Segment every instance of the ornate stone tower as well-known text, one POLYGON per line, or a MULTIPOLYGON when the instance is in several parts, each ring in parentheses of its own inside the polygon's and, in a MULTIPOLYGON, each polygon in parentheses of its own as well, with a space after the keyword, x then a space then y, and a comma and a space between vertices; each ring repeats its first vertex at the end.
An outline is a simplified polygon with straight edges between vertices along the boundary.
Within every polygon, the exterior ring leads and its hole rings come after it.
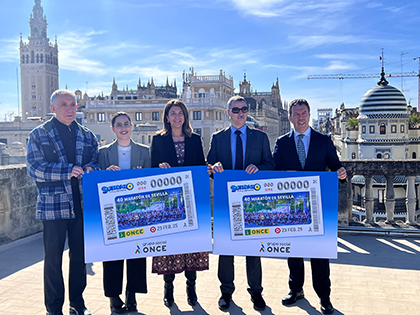
POLYGON ((244 73, 244 80, 241 82, 239 82, 239 86, 240 90, 239 95, 244 97, 245 96, 250 96, 251 94, 251 82, 246 80, 246 73, 244 73))
POLYGON ((25 121, 27 117, 39 116, 37 117, 45 117, 50 111, 50 104, 49 99, 51 95, 59 86, 58 48, 56 39, 53 46, 47 37, 47 21, 44 15, 40 0, 35 0, 32 13, 29 20, 31 34, 28 38, 29 42, 24 44, 21 34, 20 47, 21 92, 22 110, 22 116, 25 121))

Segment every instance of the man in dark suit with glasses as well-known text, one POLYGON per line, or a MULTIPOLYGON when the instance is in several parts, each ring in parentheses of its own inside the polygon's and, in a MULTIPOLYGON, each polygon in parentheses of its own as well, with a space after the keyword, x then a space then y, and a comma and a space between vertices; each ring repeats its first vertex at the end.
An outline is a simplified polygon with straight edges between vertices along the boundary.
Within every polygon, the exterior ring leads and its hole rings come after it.
MULTIPOLYGON (((247 127, 246 122, 248 109, 246 101, 242 96, 236 96, 229 99, 227 112, 230 117, 231 126, 213 134, 207 159, 210 173, 221 172, 225 169, 232 170, 244 170, 249 174, 257 172, 259 170, 273 170, 273 161, 270 151, 269 139, 265 133, 261 131, 247 127)), ((218 277, 221 283, 220 287, 222 295, 218 302, 220 310, 225 311, 229 309, 233 293, 235 289, 234 282, 234 256, 219 255, 218 277)), ((248 292, 250 293, 252 301, 256 310, 264 310, 266 306, 265 302, 261 295, 262 291, 262 274, 260 257, 256 257, 246 256, 246 265, 248 284, 248 292)))

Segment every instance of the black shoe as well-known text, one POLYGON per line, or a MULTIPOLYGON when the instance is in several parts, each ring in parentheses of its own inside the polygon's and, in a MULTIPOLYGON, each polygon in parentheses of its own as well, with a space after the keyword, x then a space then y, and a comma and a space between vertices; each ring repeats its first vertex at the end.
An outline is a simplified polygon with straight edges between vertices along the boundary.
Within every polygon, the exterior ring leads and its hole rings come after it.
POLYGON ((69 315, 92 315, 92 314, 86 307, 78 308, 77 308, 70 306, 69 313, 69 315))
POLYGON ((137 304, 135 303, 133 304, 127 304, 126 307, 126 313, 136 313, 138 312, 137 308, 137 304))
POLYGON ((232 297, 231 294, 223 293, 218 302, 218 306, 221 311, 226 311, 228 310, 230 306, 230 302, 232 301, 232 297))
POLYGON ((190 306, 195 306, 197 303, 198 298, 197 297, 196 293, 195 286, 188 286, 187 284, 187 290, 186 288, 187 296, 187 301, 190 306))
POLYGON ((137 313, 137 305, 135 296, 135 292, 132 292, 126 291, 126 301, 125 303, 126 313, 137 313))
POLYGON ((174 304, 173 288, 173 284, 171 283, 169 286, 166 282, 165 284, 164 295, 164 300, 163 298, 164 304, 165 306, 169 308, 174 304))
POLYGON ((299 292, 290 291, 289 294, 284 297, 283 296, 282 303, 284 305, 290 305, 294 304, 297 300, 302 299, 304 298, 304 294, 303 290, 299 292))
POLYGON ((253 302, 253 306, 255 310, 264 310, 266 306, 266 304, 261 294, 261 293, 257 292, 259 293, 252 293, 251 296, 251 301, 253 302))
POLYGON ((57 311, 59 312, 47 312, 46 315, 63 315, 63 312, 61 311, 57 311))
POLYGON ((125 306, 123 302, 119 296, 115 297, 110 297, 110 303, 111 315, 120 314, 127 314, 127 311, 125 306))
POLYGON ((321 310, 322 314, 332 314, 334 313, 334 309, 329 297, 325 298, 322 298, 321 301, 321 310))
POLYGON ((118 314, 127 314, 127 311, 123 302, 119 296, 115 296, 117 297, 110 297, 110 303, 111 315, 118 314))

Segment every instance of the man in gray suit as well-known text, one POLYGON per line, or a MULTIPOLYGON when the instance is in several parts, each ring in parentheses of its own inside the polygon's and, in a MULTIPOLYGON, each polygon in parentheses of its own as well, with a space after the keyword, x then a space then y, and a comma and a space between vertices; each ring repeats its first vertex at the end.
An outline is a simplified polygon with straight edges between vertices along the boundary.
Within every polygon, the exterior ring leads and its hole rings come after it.
MULTIPOLYGON (((245 98, 236 96, 229 99, 227 112, 230 117, 231 126, 213 134, 211 139, 210 150, 207 157, 208 167, 210 173, 221 172, 225 169, 244 170, 249 174, 257 172, 259 169, 264 170, 272 170, 274 166, 267 135, 262 131, 250 128, 246 126, 246 122, 248 109, 245 98)), ((235 289, 234 282, 234 256, 219 255, 218 277, 221 283, 220 287, 222 295, 218 302, 220 310, 225 311, 229 309, 233 293, 235 289)), ((248 292, 250 293, 252 301, 256 310, 264 310, 266 305, 262 295, 262 274, 260 257, 254 257, 246 256, 246 265, 248 284, 248 292)))

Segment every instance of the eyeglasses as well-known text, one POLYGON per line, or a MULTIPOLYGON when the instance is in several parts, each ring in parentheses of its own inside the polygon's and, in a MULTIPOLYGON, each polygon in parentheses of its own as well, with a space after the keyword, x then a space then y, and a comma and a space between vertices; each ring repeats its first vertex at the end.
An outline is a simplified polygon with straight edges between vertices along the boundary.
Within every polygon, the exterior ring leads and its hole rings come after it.
POLYGON ((248 112, 248 108, 249 107, 245 106, 241 108, 237 107, 235 107, 231 108, 231 112, 235 114, 237 114, 241 111, 243 112, 241 113, 246 113, 248 112))
POLYGON ((124 124, 120 123, 116 123, 114 126, 114 128, 128 128, 132 125, 131 124, 129 121, 125 122, 124 124))

